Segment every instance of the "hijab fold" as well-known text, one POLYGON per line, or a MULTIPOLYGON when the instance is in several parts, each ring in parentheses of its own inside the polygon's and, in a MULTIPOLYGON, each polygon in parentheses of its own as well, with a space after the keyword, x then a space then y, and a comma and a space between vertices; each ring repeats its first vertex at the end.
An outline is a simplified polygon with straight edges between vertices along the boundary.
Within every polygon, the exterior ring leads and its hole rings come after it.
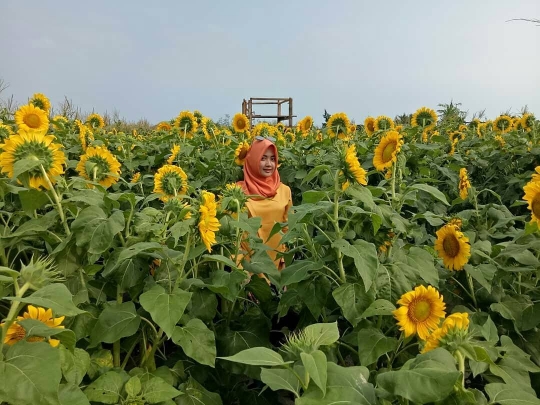
POLYGON ((281 182, 277 168, 278 164, 278 154, 276 146, 269 140, 265 139, 263 140, 254 140, 251 147, 246 156, 243 168, 244 176, 244 180, 237 183, 239 184, 247 195, 260 195, 267 198, 274 197, 281 182), (275 157, 275 162, 276 168, 271 176, 265 177, 260 174, 260 164, 262 157, 269 148, 273 150, 275 157))

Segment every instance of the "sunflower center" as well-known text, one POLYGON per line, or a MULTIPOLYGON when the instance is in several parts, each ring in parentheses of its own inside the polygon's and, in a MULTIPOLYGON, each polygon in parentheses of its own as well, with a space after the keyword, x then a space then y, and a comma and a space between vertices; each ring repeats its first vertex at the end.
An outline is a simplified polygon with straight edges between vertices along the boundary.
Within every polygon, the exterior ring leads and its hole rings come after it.
MULTIPOLYGON (((22 144, 18 146, 14 152, 15 162, 24 159, 30 159, 39 160, 41 164, 47 171, 51 168, 53 161, 53 152, 44 144, 40 142, 33 141, 29 141, 22 144)), ((28 173, 33 176, 41 176, 41 171, 39 167, 36 167, 28 171, 28 173)))
POLYGON ((247 149, 242 149, 239 154, 238 157, 238 158, 242 160, 245 159, 246 155, 247 155, 248 151, 247 149))
POLYGON ((540 218, 540 195, 537 195, 532 202, 531 207, 531 209, 536 218, 540 218))
POLYGON ((391 142, 387 145, 386 145, 382 153, 383 162, 386 163, 392 160, 393 159, 393 155, 396 149, 396 144, 395 142, 391 142))
POLYGON ((33 113, 29 113, 24 116, 23 120, 26 125, 31 128, 35 129, 40 127, 41 122, 40 118, 37 114, 33 113))
POLYGON ((45 340, 45 338, 37 336, 32 336, 27 339, 28 342, 41 342, 45 340))
POLYGON ((26 332, 24 328, 18 324, 14 324, 16 325, 11 326, 16 330, 10 334, 12 334, 12 339, 19 341, 25 338, 26 334, 26 332))
POLYGON ((460 248, 459 242, 456 236, 452 234, 449 234, 444 238, 443 243, 443 248, 446 254, 451 257, 453 258, 457 256, 459 254, 460 248))
POLYGON ((428 301, 422 300, 413 301, 410 305, 410 310, 409 312, 413 321, 418 322, 422 322, 426 320, 429 316, 431 312, 431 305, 428 301))
POLYGON ((369 122, 367 125, 367 126, 370 132, 371 130, 372 132, 375 131, 374 122, 369 122))
POLYGON ((243 130, 246 126, 246 122, 245 124, 244 120, 240 119, 241 120, 237 120, 236 124, 237 128, 243 130))
POLYGON ((176 173, 168 173, 163 176, 162 182, 162 188, 166 195, 174 196, 183 186, 183 181, 181 177, 176 173))

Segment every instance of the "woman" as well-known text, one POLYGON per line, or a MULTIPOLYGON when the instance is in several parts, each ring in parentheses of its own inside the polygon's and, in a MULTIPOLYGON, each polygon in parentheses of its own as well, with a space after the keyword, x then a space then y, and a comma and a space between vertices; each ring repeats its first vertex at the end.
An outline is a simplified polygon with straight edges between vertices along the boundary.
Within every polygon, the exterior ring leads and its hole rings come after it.
POLYGON ((268 253, 280 271, 284 266, 284 259, 277 257, 278 252, 284 252, 285 248, 280 243, 281 233, 274 234, 269 240, 268 238, 275 223, 288 222, 288 212, 292 204, 291 189, 282 183, 277 169, 278 163, 278 152, 273 138, 265 138, 257 136, 245 158, 243 171, 245 180, 237 182, 250 197, 246 204, 250 217, 260 217, 262 220, 258 235, 270 249, 268 253))

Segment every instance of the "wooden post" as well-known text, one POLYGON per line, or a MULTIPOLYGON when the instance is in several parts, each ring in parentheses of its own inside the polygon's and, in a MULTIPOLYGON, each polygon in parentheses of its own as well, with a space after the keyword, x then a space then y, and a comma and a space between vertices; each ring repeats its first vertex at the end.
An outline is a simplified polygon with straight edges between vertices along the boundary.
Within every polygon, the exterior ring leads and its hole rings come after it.
POLYGON ((293 122, 293 104, 292 98, 289 98, 289 127, 292 128, 293 122))

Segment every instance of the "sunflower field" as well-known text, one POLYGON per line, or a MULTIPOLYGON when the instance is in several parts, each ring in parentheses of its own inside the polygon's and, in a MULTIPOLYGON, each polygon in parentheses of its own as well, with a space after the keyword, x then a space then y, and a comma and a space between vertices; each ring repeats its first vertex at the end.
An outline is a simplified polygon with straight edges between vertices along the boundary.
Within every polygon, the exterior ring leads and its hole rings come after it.
POLYGON ((361 125, 352 124, 345 113, 331 114, 322 128, 314 127, 312 117, 305 117, 293 128, 261 122, 253 127, 242 113, 234 116, 231 123, 217 123, 197 112, 185 111, 149 130, 120 131, 98 114, 73 119, 51 114, 51 104, 43 94, 36 94, 15 111, 0 110, 0 404, 161 404, 165 405, 274 404, 320 405, 335 404, 540 404, 540 124, 530 112, 483 121, 424 107, 407 117, 367 117, 361 125), (261 219, 248 217, 243 190, 234 183, 242 178, 242 163, 254 136, 271 136, 277 140, 281 180, 291 188, 294 201, 287 223, 276 223, 271 234, 283 235, 285 268, 279 273, 257 233, 261 219), (253 249, 247 260, 244 241, 253 249))

